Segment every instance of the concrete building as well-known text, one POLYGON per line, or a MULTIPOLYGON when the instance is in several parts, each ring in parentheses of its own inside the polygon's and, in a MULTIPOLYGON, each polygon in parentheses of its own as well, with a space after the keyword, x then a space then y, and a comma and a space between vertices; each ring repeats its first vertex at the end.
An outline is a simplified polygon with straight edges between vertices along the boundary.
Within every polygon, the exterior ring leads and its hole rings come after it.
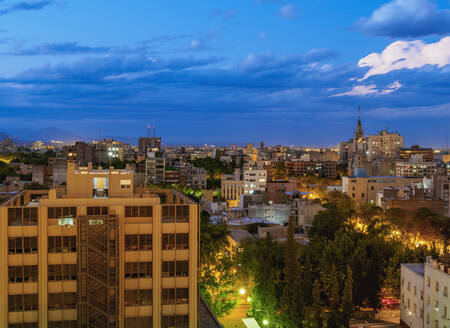
POLYGON ((198 317, 198 287, 197 283, 198 257, 198 205, 176 191, 162 190, 150 194, 146 189, 133 189, 133 172, 129 170, 95 170, 85 167, 78 167, 69 161, 67 176, 67 186, 49 191, 25 191, 10 200, 0 208, 0 327, 20 328, 125 327, 141 328, 154 327, 197 327, 198 317))
POLYGON ((433 149, 431 148, 421 148, 417 145, 414 145, 409 148, 401 148, 400 151, 399 156, 401 160, 406 162, 410 161, 412 156, 417 155, 421 155, 423 159, 423 161, 427 162, 431 162, 434 161, 434 156, 433 149))
POLYGON ((438 199, 444 201, 445 207, 446 216, 450 217, 450 175, 436 175, 432 177, 433 194, 433 198, 438 199))
POLYGON ((288 223, 291 212, 291 206, 288 204, 262 204, 258 205, 248 205, 248 217, 253 218, 260 219, 273 222, 279 224, 283 224, 288 223))
POLYGON ((251 169, 246 170, 245 169, 243 173, 244 189, 244 194, 252 194, 256 192, 264 192, 266 189, 267 178, 267 174, 266 170, 254 169, 249 168, 251 169))
POLYGON ((315 202, 314 200, 303 198, 297 198, 290 201, 291 212, 294 217, 295 221, 294 221, 297 226, 302 227, 306 229, 312 226, 313 218, 322 210, 324 210, 320 203, 315 202))
POLYGON ((161 150, 161 137, 140 137, 139 140, 139 153, 144 155, 148 152, 150 151, 152 152, 161 150))
POLYGON ((77 142, 73 145, 67 145, 62 147, 62 151, 63 157, 67 160, 72 160, 79 165, 86 166, 90 163, 94 163, 95 159, 94 152, 95 148, 93 144, 91 144, 84 142, 77 142))
POLYGON ((296 178, 292 178, 294 179, 284 180, 267 181, 267 188, 268 200, 273 202, 276 203, 281 202, 279 198, 283 199, 286 198, 286 192, 292 192, 296 190, 297 190, 297 183, 296 178))
POLYGON ((168 170, 166 166, 165 173, 165 182, 168 183, 178 184, 179 182, 179 170, 172 169, 168 170))
POLYGON ((450 298, 449 294, 450 282, 450 262, 448 257, 440 261, 434 260, 429 257, 424 264, 401 264, 401 324, 403 327, 414 328, 430 327, 431 328, 446 328, 450 326, 450 298))
POLYGON ((222 196, 227 202, 229 207, 237 207, 239 203, 240 195, 244 193, 244 181, 237 179, 235 175, 229 174, 223 174, 221 180, 221 192, 222 196))
POLYGON ((179 183, 188 186, 192 188, 201 189, 207 189, 207 171, 203 168, 199 168, 189 164, 179 169, 179 183))
POLYGON ((424 161, 422 155, 412 155, 409 161, 405 162, 396 162, 395 167, 396 165, 396 176, 415 177, 430 177, 436 174, 437 163, 433 162, 428 162, 424 161))
POLYGON ((289 161, 285 163, 286 176, 290 177, 294 177, 313 176, 335 178, 336 176, 336 166, 337 162, 331 161, 289 161))
POLYGON ((383 177, 377 176, 371 177, 342 177, 342 192, 349 195, 353 200, 359 203, 369 203, 376 204, 377 202, 379 192, 386 188, 394 188, 413 187, 417 189, 423 188, 423 178, 417 177, 395 177, 387 176, 383 177))
POLYGON ((165 179, 165 158, 161 157, 156 157, 156 153, 152 152, 148 152, 145 162, 146 166, 145 173, 146 171, 146 183, 154 183, 152 184, 160 183, 164 183, 165 179))
POLYGON ((111 161, 115 159, 120 159, 118 160, 123 161, 124 147, 122 141, 115 141, 112 139, 105 139, 100 141, 94 141, 94 154, 96 161, 100 163, 107 164, 111 161))
POLYGON ((380 131, 378 135, 369 135, 366 137, 367 151, 367 157, 368 161, 372 161, 376 159, 394 159, 399 157, 400 148, 403 148, 404 137, 394 132, 389 132, 387 129, 380 131))

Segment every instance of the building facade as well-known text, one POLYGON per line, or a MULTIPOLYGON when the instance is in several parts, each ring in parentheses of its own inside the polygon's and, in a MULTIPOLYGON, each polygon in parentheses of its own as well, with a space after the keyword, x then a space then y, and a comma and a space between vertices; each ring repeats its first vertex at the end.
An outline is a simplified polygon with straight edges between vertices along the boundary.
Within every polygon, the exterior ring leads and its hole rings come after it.
POLYGON ((335 178, 336 176, 336 166, 337 162, 331 161, 289 161, 285 163, 286 176, 290 177, 294 177, 313 176, 335 178))
POLYGON ((166 190, 150 193, 146 189, 138 190, 133 188, 133 172, 129 170, 93 170, 86 167, 77 167, 69 161, 66 187, 47 191, 24 191, 0 207, 0 282, 0 326, 12 328, 62 327, 87 328, 196 327, 198 294, 197 281, 198 236, 198 205, 176 191, 166 190))
POLYGON ((255 192, 264 192, 266 189, 267 178, 267 174, 266 170, 262 170, 249 168, 249 169, 243 171, 244 189, 244 194, 252 194, 255 192))

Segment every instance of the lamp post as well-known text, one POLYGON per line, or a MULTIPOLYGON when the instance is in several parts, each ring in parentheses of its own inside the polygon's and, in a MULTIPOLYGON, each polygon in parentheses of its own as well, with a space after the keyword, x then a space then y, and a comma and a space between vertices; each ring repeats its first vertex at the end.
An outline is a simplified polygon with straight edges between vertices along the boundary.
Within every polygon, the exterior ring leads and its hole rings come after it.
MULTIPOLYGON (((276 322, 268 320, 269 319, 263 319, 262 323, 264 324, 262 325, 269 327, 273 327, 275 325, 276 328, 280 327, 282 328, 282 325, 276 322)), ((260 312, 264 312, 266 313, 268 317, 270 317, 269 312, 267 310, 261 309, 256 309, 252 311, 260 312)))

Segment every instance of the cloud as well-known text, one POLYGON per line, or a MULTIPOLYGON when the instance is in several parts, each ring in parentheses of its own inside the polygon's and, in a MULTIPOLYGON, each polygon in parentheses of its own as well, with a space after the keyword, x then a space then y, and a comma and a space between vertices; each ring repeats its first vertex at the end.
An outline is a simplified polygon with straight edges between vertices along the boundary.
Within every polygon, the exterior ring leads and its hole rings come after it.
POLYGON ((394 38, 417 37, 431 35, 443 35, 450 32, 450 10, 438 10, 433 0, 393 0, 374 11, 370 17, 360 19, 356 24, 357 27, 369 35, 376 36, 388 36, 394 38))
POLYGON ((0 9, 0 15, 5 15, 14 12, 18 11, 35 10, 40 10, 55 2, 52 0, 40 0, 38 1, 22 1, 5 8, 0 9))
POLYGON ((293 20, 296 18, 297 14, 297 9, 295 6, 291 5, 287 4, 289 5, 285 5, 282 7, 281 8, 279 12, 280 17, 285 18, 283 19, 293 20))
POLYGON ((265 32, 262 32, 258 34, 257 39, 260 40, 264 40, 268 37, 267 36, 265 32))
POLYGON ((441 67, 450 64, 450 37, 445 37, 438 41, 438 42, 427 44, 420 40, 412 41, 396 41, 390 44, 380 53, 373 53, 359 60, 358 67, 368 67, 370 68, 361 80, 366 79, 371 76, 388 73, 395 70, 420 68, 426 65, 435 65, 441 67))
POLYGON ((450 103, 438 104, 440 105, 418 106, 396 107, 387 107, 375 108, 371 110, 366 114, 371 117, 378 117, 395 118, 418 117, 450 117, 450 103))
POLYGON ((384 95, 389 94, 401 88, 402 86, 400 82, 399 81, 395 81, 387 86, 386 89, 378 89, 376 85, 375 84, 363 85, 355 85, 350 91, 333 95, 330 96, 332 97, 351 96, 355 96, 378 95, 384 95))
POLYGON ((32 47, 26 48, 21 44, 15 46, 6 54, 27 56, 38 55, 66 55, 88 53, 104 53, 109 51, 113 48, 107 47, 93 47, 89 46, 81 45, 77 42, 64 42, 60 43, 46 43, 32 47))

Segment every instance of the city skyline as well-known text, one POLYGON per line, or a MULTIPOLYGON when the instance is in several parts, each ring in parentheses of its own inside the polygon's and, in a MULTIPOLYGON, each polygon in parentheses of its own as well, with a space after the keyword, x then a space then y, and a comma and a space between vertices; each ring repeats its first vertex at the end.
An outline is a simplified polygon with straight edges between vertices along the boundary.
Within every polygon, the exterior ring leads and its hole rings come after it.
POLYGON ((146 124, 156 125, 158 134, 169 144, 211 144, 259 142, 300 146, 331 146, 350 138, 356 122, 358 104, 362 110, 362 123, 367 133, 374 134, 388 126, 404 136, 406 145, 446 147, 449 117, 450 12, 448 1, 406 0, 337 3, 330 1, 229 1, 225 3, 151 3, 136 1, 132 5, 79 1, 47 1, 2 1, 0 12, 2 18, 0 52, 5 64, 0 71, 1 131, 24 140, 40 139, 49 135, 67 135, 68 139, 98 139, 102 137, 133 138, 146 135, 146 124))

